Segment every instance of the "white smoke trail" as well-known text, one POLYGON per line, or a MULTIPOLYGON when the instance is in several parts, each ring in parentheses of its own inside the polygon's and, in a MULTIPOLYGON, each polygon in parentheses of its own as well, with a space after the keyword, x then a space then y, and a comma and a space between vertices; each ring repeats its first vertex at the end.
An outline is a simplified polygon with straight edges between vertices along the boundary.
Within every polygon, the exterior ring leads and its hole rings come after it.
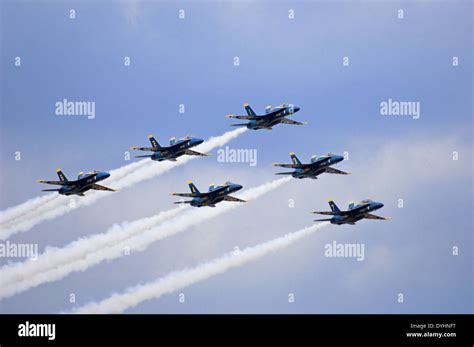
MULTIPOLYGON (((155 217, 145 218, 119 226, 114 226, 106 233, 75 241, 62 249, 54 248, 48 249, 35 260, 29 260, 25 262, 4 266, 0 271, 2 282, 0 289, 0 298, 9 297, 41 284, 59 280, 74 272, 83 271, 105 260, 115 259, 125 255, 124 249, 128 249, 130 252, 143 250, 152 243, 183 231, 190 227, 198 224, 243 205, 242 203, 230 202, 222 202, 214 208, 198 209, 192 209, 176 217, 159 224, 163 219, 159 220, 155 217)), ((243 193, 239 197, 245 200, 255 199, 273 190, 290 181, 291 177, 286 177, 249 189, 243 193)), ((183 206, 173 210, 183 210, 183 206)))
POLYGON ((59 195, 55 193, 50 193, 45 195, 33 198, 23 203, 13 207, 8 208, 4 211, 0 211, 0 220, 2 229, 10 224, 14 224, 18 222, 18 220, 24 218, 27 214, 37 210, 39 208, 43 207, 53 200, 59 198, 59 195))
POLYGON ((29 259, 23 263, 21 262, 6 265, 0 269, 1 286, 0 289, 0 298, 6 297, 43 283, 45 277, 41 276, 41 272, 47 272, 55 268, 79 261, 85 258, 88 254, 101 251, 133 236, 168 219, 175 217, 178 213, 182 212, 187 208, 179 207, 170 210, 161 212, 155 216, 150 217, 131 222, 124 222, 120 224, 114 224, 107 232, 86 237, 81 238, 62 248, 51 247, 47 248, 44 253, 35 259, 29 259))
MULTIPOLYGON (((113 193, 100 191, 89 191, 85 197, 74 198, 74 205, 71 205, 71 198, 54 194, 49 194, 45 196, 31 199, 19 205, 0 212, 0 240, 3 240, 16 233, 27 231, 36 225, 44 221, 53 219, 63 215, 79 207, 87 206, 92 204, 102 197, 113 196, 113 193)), ((153 178, 166 172, 175 167, 180 166, 195 158, 194 156, 186 156, 180 158, 175 162, 166 161, 157 163, 150 160, 142 160, 129 164, 117 169, 110 171, 111 176, 107 181, 107 185, 117 189, 123 189, 145 180, 153 178)), ((212 137, 200 145, 196 147, 196 151, 208 152, 215 148, 222 146, 246 131, 246 128, 241 128, 227 132, 220 136, 212 137)))
POLYGON ((194 268, 187 268, 177 272, 173 272, 155 281, 126 289, 124 293, 120 294, 113 294, 108 298, 96 303, 95 302, 87 304, 74 311, 76 313, 121 313, 130 308, 134 307, 142 302, 146 300, 155 299, 183 288, 187 287, 216 275, 221 274, 230 269, 241 266, 253 260, 256 260, 270 253, 284 248, 330 224, 326 222, 317 224, 266 242, 255 246, 246 248, 238 253, 233 252, 228 253, 223 256, 202 264, 194 268))

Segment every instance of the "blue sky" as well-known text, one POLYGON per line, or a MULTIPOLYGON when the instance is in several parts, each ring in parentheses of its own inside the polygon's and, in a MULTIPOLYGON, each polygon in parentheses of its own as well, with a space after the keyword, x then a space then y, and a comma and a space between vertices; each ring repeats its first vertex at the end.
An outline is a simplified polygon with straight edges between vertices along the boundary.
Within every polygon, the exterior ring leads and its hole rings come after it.
POLYGON ((237 246, 253 245, 312 224, 311 210, 327 209, 327 199, 332 198, 343 208, 348 201, 370 198, 386 203, 380 214, 394 217, 390 222, 364 221, 355 226, 333 227, 289 248, 184 290, 188 298, 185 305, 178 302, 177 293, 141 304, 129 312, 232 312, 393 313, 404 312, 451 313, 472 312, 472 195, 472 3, 468 1, 336 1, 134 2, 2 1, 1 50, 1 147, 0 206, 2 210, 39 195, 38 178, 55 179, 55 167, 61 167, 67 176, 96 168, 108 170, 124 165, 123 154, 131 145, 147 145, 147 135, 152 132, 161 144, 171 137, 189 134, 206 138, 229 131, 227 113, 242 113, 245 101, 260 113, 267 104, 293 103, 303 108, 293 119, 309 122, 305 127, 279 126, 272 131, 247 132, 230 143, 231 148, 257 149, 259 165, 217 163, 216 155, 189 163, 151 181, 143 182, 94 204, 10 238, 16 242, 37 242, 42 250, 47 245, 62 246, 81 236, 102 232, 115 222, 146 217, 171 207, 170 191, 182 191, 190 178, 200 187, 230 179, 250 188, 275 178, 272 162, 286 162, 292 150, 305 162, 313 154, 350 152, 350 159, 337 167, 354 173, 347 177, 325 176, 316 181, 294 181, 266 197, 131 256, 97 266, 85 272, 73 274, 58 282, 44 285, 0 302, 3 312, 54 312, 70 308, 68 293, 77 292, 78 304, 106 297, 110 293, 219 256, 237 246), (366 243, 367 260, 359 263, 351 259, 328 259, 322 254, 325 242, 366 243), (96 101, 96 118, 55 116, 54 103, 62 99, 96 101), (388 99, 421 102, 421 118, 380 116, 379 104, 388 99), (403 291, 407 302, 398 305, 395 295, 403 291), (287 304, 288 292, 296 293, 296 303, 287 304), (452 257, 450 248, 460 246, 460 256, 452 257), (397 199, 405 198, 405 208, 397 209, 397 199), (178 19, 178 9, 185 9, 186 20, 178 19), (22 58, 21 68, 13 66, 16 55, 22 58), (22 161, 14 161, 14 151, 22 152, 22 161), (123 66, 124 56, 131 57, 131 67, 123 66), (342 57, 349 56, 351 65, 343 67, 342 57), (76 9, 76 20, 69 19, 70 8, 76 9), (460 160, 452 161, 452 151, 460 152, 460 160), (405 19, 396 18, 399 8, 404 9, 405 19), (295 19, 288 19, 288 9, 295 9, 295 19), (459 66, 452 67, 452 56, 459 57, 459 66), (187 109, 183 115, 177 111, 181 102, 187 109), (233 66, 234 56, 240 57, 240 67, 233 66), (295 208, 288 208, 288 199, 295 200, 295 208))

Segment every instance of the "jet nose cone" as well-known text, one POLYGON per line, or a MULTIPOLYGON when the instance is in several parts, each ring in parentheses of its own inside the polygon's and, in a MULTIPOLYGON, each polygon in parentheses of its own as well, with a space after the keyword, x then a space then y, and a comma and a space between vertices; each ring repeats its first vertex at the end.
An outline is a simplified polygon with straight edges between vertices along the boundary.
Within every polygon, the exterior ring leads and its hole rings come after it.
POLYGON ((344 160, 344 157, 342 156, 337 155, 336 157, 335 155, 335 160, 338 162, 340 162, 344 160))
POLYGON ((385 206, 384 205, 383 203, 376 203, 375 205, 376 209, 379 209, 385 206))
POLYGON ((192 142, 191 140, 192 144, 197 145, 198 145, 204 142, 204 140, 199 138, 193 138, 192 142))
POLYGON ((297 106, 294 106, 294 111, 295 113, 299 111, 301 108, 297 106))
POLYGON ((237 191, 243 188, 243 186, 238 184, 234 184, 234 190, 237 191))
POLYGON ((103 171, 102 176, 105 180, 106 178, 110 177, 110 173, 106 172, 104 172, 103 171))

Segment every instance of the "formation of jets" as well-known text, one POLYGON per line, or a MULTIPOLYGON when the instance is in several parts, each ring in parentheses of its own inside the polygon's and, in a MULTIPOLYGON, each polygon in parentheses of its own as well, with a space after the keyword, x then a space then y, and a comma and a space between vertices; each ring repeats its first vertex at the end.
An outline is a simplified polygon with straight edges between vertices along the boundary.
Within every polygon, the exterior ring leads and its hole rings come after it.
MULTIPOLYGON (((286 118, 300 111, 300 107, 290 104, 282 104, 276 107, 266 106, 264 115, 257 115, 248 104, 244 104, 247 115, 229 115, 225 117, 249 121, 247 123, 231 124, 231 126, 240 126, 255 130, 263 129, 270 130, 276 125, 281 124, 302 125, 307 124, 286 118)), ((303 165, 294 152, 290 152, 292 164, 272 164, 276 166, 294 170, 276 173, 276 175, 290 175, 295 178, 300 179, 308 178, 317 179, 319 175, 326 173, 344 175, 350 174, 332 167, 344 160, 343 156, 330 153, 318 157, 312 156, 309 163, 303 165)), ((185 155, 202 156, 208 155, 190 149, 201 144, 205 141, 200 138, 187 136, 178 140, 174 137, 170 139, 168 146, 161 146, 153 136, 149 134, 150 147, 131 147, 132 150, 147 151, 153 153, 144 155, 137 155, 136 158, 149 158, 154 161, 176 161, 180 157, 185 155)), ((174 202, 178 204, 189 204, 194 207, 215 207, 217 203, 224 201, 241 202, 247 201, 229 195, 242 189, 242 185, 230 182, 219 185, 210 185, 207 192, 200 192, 192 182, 187 182, 192 193, 174 193, 170 195, 191 198, 191 200, 174 202)), ((60 181, 41 180, 37 182, 61 186, 57 189, 45 189, 41 191, 55 191, 62 195, 75 195, 84 196, 85 191, 92 190, 115 191, 114 189, 103 186, 96 183, 106 179, 111 175, 107 172, 95 171, 84 173, 79 173, 77 180, 69 181, 59 168, 57 172, 60 181)), ((341 211, 333 201, 328 201, 332 211, 318 212, 313 213, 332 216, 331 218, 319 219, 314 221, 326 221, 338 225, 346 224, 353 225, 358 221, 364 219, 385 220, 389 218, 377 216, 370 213, 383 207, 382 203, 366 199, 356 204, 350 203, 347 211, 341 211)))

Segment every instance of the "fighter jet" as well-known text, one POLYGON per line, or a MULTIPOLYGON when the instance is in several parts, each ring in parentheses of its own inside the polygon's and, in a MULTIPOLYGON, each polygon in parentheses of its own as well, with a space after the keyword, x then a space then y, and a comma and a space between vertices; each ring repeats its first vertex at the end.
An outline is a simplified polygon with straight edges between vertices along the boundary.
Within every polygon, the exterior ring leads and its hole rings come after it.
POLYGON ((175 204, 186 203, 192 205, 190 206, 199 207, 206 206, 215 207, 216 204, 222 201, 245 202, 245 201, 228 195, 239 190, 243 188, 241 185, 230 182, 226 182, 226 183, 222 185, 218 185, 210 184, 208 192, 201 193, 191 181, 188 183, 191 193, 172 193, 171 195, 175 196, 188 197, 193 198, 192 200, 175 202, 175 204))
POLYGON ((204 140, 199 138, 191 137, 187 136, 183 138, 178 140, 174 137, 170 139, 169 146, 161 146, 152 135, 149 135, 149 139, 151 143, 152 147, 131 147, 132 150, 151 151, 155 153, 148 155, 144 155, 134 156, 137 158, 148 157, 155 161, 162 161, 166 160, 175 161, 179 157, 186 154, 189 155, 204 156, 208 155, 191 150, 190 148, 194 147, 204 142, 204 140))
POLYGON ((291 151, 290 156, 294 164, 272 164, 275 166, 287 168, 292 168, 296 170, 288 172, 275 173, 277 175, 292 175, 292 177, 300 179, 305 178, 317 179, 317 176, 325 172, 327 173, 347 175, 349 173, 338 170, 331 167, 330 166, 338 163, 344 160, 344 156, 336 155, 329 153, 320 157, 312 156, 310 164, 302 164, 295 154, 291 151))
POLYGON ((325 215, 333 215, 333 217, 328 219, 319 219, 314 221, 328 221, 332 224, 338 224, 336 225, 347 224, 354 225, 358 221, 365 218, 366 219, 386 220, 390 218, 377 216, 370 213, 371 212, 379 209, 385 206, 381 203, 370 200, 364 200, 357 204, 351 202, 348 207, 348 211, 341 211, 331 199, 329 202, 332 212, 313 212, 313 213, 325 215))
POLYGON ((77 180, 68 180, 61 170, 57 169, 57 174, 59 178, 59 181, 55 181, 39 180, 38 183, 43 183, 62 186, 58 189, 45 189, 41 191, 57 191, 59 194, 68 196, 69 195, 75 195, 84 196, 85 192, 92 189, 96 190, 115 191, 116 190, 97 184, 97 182, 107 179, 110 175, 108 172, 94 171, 85 173, 81 172, 79 174, 77 180))
POLYGON ((249 120, 249 123, 231 124, 231 126, 245 126, 249 129, 255 130, 262 129, 272 130, 272 127, 278 124, 284 124, 303 125, 307 123, 302 123, 285 118, 292 115, 300 110, 300 107, 289 104, 283 104, 276 107, 268 106, 265 109, 265 115, 257 115, 248 104, 244 104, 244 107, 247 113, 247 116, 234 115, 232 114, 225 116, 228 118, 233 118, 245 120, 249 120))

